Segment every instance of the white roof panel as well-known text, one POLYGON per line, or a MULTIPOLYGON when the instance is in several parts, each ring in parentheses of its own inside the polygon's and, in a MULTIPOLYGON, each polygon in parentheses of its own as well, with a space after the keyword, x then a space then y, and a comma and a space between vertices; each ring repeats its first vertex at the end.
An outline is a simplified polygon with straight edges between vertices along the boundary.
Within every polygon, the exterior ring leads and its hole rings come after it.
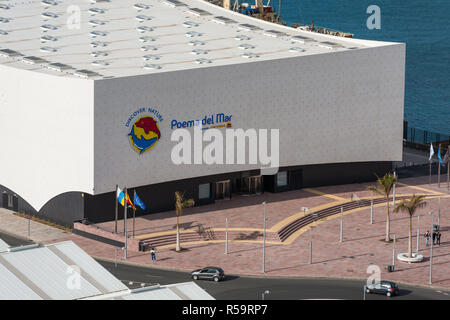
POLYGON ((52 299, 57 299, 61 300, 70 299, 74 299, 93 295, 102 293, 92 285, 81 275, 79 288, 71 287, 69 283, 70 279, 70 267, 46 247, 40 247, 31 249, 13 252, 5 252, 1 254, 4 259, 44 292, 52 299))
POLYGON ((113 292, 122 290, 126 290, 127 288, 121 281, 116 278, 89 255, 71 241, 59 243, 50 246, 53 246, 60 250, 62 253, 73 261, 75 261, 78 267, 82 270, 82 274, 85 273, 89 274, 89 276, 93 278, 103 287, 109 292, 113 292))
POLYGON ((166 286, 170 288, 174 287, 180 291, 185 295, 191 300, 213 300, 215 299, 194 282, 185 282, 187 283, 182 283, 166 286))
POLYGON ((23 283, 12 273, 5 267, 0 263, 0 300, 40 300, 43 299, 23 283))
POLYGON ((1 239, 0 240, 0 252, 5 251, 7 251, 9 247, 9 245, 1 239))
MULTIPOLYGON (((88 79, 101 79, 105 77, 118 77, 231 64, 286 58, 316 54, 333 54, 333 52, 346 50, 350 47, 364 48, 384 44, 371 41, 334 37, 283 26, 252 18, 211 4, 201 0, 140 0, 137 8, 134 2, 113 1, 105 2, 90 2, 83 0, 59 0, 56 5, 43 6, 39 0, 19 1, 13 0, 8 2, 12 8, 1 13, 7 21, 2 23, 0 37, 0 49, 10 50, 0 57, 0 63, 30 70, 18 55, 39 57, 51 63, 63 63, 74 67, 73 71, 55 72, 61 76, 74 76, 75 70, 88 70, 94 75, 88 79), (144 34, 153 38, 152 45, 158 49, 153 52, 161 57, 158 64, 161 68, 144 68, 145 62, 143 56, 147 53, 141 49, 142 43, 139 38, 144 34), (212 63, 198 64, 192 56, 190 42, 194 39, 204 42, 203 49, 207 51, 206 58, 212 63), (250 38, 247 42, 253 46, 252 53, 257 58, 249 60, 244 57, 236 39, 240 34, 250 38), (66 9, 70 4, 80 7, 80 23, 67 24, 68 16, 66 9), (292 38, 299 35, 317 40, 303 43, 304 50, 292 51, 292 38), (103 59, 105 63, 91 64, 97 60, 91 52, 101 50, 109 54, 103 59), (317 45, 316 43, 330 41, 340 44, 331 50, 317 45), (92 47, 91 42, 102 42, 103 47, 92 47), (188 37, 186 33, 193 31, 199 34, 195 37, 188 37), (143 33, 138 30, 139 26, 149 29, 143 33), (40 39, 51 39, 56 41, 47 41, 44 45, 40 39), (21 62, 11 64, 12 60, 21 62)), ((36 66, 35 71, 49 73, 45 66, 36 66)))

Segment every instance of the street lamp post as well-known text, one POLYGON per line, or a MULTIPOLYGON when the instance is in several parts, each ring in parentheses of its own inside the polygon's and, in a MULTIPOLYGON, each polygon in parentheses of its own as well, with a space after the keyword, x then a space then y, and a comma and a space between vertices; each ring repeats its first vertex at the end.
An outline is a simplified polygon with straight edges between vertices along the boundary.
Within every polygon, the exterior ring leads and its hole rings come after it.
POLYGON ((226 216, 226 241, 225 250, 225 254, 228 254, 228 220, 226 216))
MULTIPOLYGON (((433 249, 433 239, 431 239, 430 252, 430 267, 429 280, 429 284, 432 284, 432 267, 433 249)), ((431 229, 433 233, 434 216, 434 211, 431 211, 427 213, 432 215, 432 227, 431 229)))
POLYGON ((370 224, 373 224, 373 199, 371 199, 370 210, 370 224))
MULTIPOLYGON (((313 246, 312 243, 312 232, 313 226, 310 226, 310 251, 309 260, 309 264, 312 264, 313 246)), ((312 215, 314 223, 315 221, 316 216, 317 218, 317 213, 313 213, 312 215)))
POLYGON ((420 230, 420 215, 418 215, 418 219, 417 232, 417 238, 416 251, 418 254, 419 250, 419 246, 420 230))
POLYGON ((266 234, 266 203, 265 201, 263 202, 264 208, 264 225, 263 242, 263 246, 262 263, 262 272, 265 273, 265 252, 266 234))
MULTIPOLYGON (((395 207, 396 193, 396 183, 394 183, 393 186, 393 204, 395 207)), ((394 170, 394 178, 396 178, 396 173, 394 170)))
POLYGON ((396 241, 396 235, 394 232, 393 247, 393 253, 392 260, 392 264, 395 268, 395 253, 396 247, 395 249, 396 241))

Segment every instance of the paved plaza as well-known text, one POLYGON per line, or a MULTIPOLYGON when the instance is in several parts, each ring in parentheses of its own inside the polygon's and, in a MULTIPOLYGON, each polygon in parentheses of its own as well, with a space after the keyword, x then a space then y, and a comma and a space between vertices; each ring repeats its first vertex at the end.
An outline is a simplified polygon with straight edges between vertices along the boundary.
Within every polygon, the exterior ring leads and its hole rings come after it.
MULTIPOLYGON (((413 248, 416 248, 416 229, 420 228, 420 252, 426 259, 421 263, 409 264, 395 260, 395 272, 387 273, 387 264, 392 264, 393 243, 384 243, 386 203, 374 205, 373 224, 370 224, 370 207, 362 206, 345 212, 343 216, 343 242, 339 242, 341 215, 335 215, 313 223, 314 228, 304 227, 282 242, 277 236, 277 230, 304 214, 303 207, 308 207, 310 212, 345 203, 353 199, 369 199, 374 196, 367 189, 372 183, 333 186, 299 190, 275 194, 269 193, 247 197, 241 196, 214 204, 186 209, 180 219, 181 231, 185 233, 195 233, 199 225, 213 232, 214 238, 182 242, 183 252, 174 252, 175 243, 156 248, 157 262, 152 262, 148 253, 128 251, 127 262, 151 265, 155 267, 190 271, 197 268, 212 265, 221 266, 228 274, 234 274, 299 277, 367 278, 367 266, 378 265, 382 272, 382 278, 410 284, 429 285, 430 248, 425 246, 424 232, 431 230, 432 216, 427 212, 434 211, 434 223, 438 221, 439 199, 440 205, 441 245, 433 248, 433 286, 450 289, 450 195, 445 181, 438 189, 436 182, 437 177, 433 175, 433 183, 429 186, 427 177, 401 179, 396 189, 397 197, 418 194, 427 195, 427 206, 419 211, 413 220, 413 248), (262 243, 264 207, 262 201, 266 201, 267 229, 265 275, 262 272, 262 243), (228 221, 228 254, 225 254, 225 239, 224 234, 226 217, 228 221), (309 243, 312 236, 313 263, 309 265, 309 243)), ((136 238, 143 239, 162 234, 175 234, 176 214, 172 211, 136 217, 136 238)), ((71 239, 93 256, 106 258, 123 260, 123 252, 110 245, 59 231, 39 241, 46 243, 71 239)), ((406 252, 408 244, 408 218, 406 213, 395 213, 391 212, 391 233, 396 236, 396 252, 406 252)), ((114 230, 114 222, 99 224, 102 229, 114 230)), ((132 235, 132 220, 129 218, 128 229, 132 235)), ((4 230, 5 213, 0 216, 4 230)), ((119 221, 118 229, 123 231, 123 221, 119 221)), ((20 228, 19 232, 24 233, 24 229, 20 228)))

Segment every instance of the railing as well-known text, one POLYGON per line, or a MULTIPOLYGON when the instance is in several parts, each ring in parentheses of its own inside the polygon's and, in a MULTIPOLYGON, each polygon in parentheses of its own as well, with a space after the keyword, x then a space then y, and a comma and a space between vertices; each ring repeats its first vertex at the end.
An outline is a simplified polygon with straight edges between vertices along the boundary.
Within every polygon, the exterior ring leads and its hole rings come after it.
POLYGON ((450 135, 438 133, 411 127, 408 127, 408 122, 404 120, 404 140, 411 142, 425 145, 429 145, 431 142, 436 144, 441 143, 447 146, 450 142, 450 135))

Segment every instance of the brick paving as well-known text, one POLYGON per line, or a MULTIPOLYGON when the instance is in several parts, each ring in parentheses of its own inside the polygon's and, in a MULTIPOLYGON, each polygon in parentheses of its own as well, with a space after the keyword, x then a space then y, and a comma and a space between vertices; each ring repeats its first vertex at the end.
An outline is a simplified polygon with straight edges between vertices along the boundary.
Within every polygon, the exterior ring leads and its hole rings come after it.
MULTIPOLYGON (((438 202, 437 195, 441 193, 441 211, 440 220, 442 237, 440 246, 433 247, 433 286, 450 289, 450 197, 444 182, 438 190, 435 175, 432 186, 428 185, 428 177, 402 179, 400 182, 417 188, 401 185, 397 185, 397 194, 426 193, 435 197, 427 200, 427 208, 420 210, 420 252, 426 257, 423 263, 411 264, 395 261, 396 272, 390 273, 386 272, 386 266, 392 263, 392 252, 393 244, 384 242, 386 210, 385 205, 374 208, 374 223, 370 224, 370 210, 367 208, 344 215, 344 243, 339 243, 340 218, 337 217, 318 223, 313 230, 313 264, 309 264, 309 249, 310 231, 303 232, 290 244, 266 244, 266 276, 356 278, 367 278, 367 266, 374 264, 380 266, 382 273, 382 278, 405 283, 428 285, 429 273, 429 248, 425 248, 424 232, 431 229, 431 216, 425 213, 429 211, 435 211, 434 221, 437 221, 438 202)), ((250 228, 262 228, 263 216, 262 201, 267 201, 268 229, 280 221, 301 211, 301 207, 315 207, 335 203, 337 200, 324 195, 315 194, 302 190, 276 194, 266 193, 262 195, 250 197, 236 197, 230 201, 214 205, 187 209, 181 218, 182 228, 189 228, 198 223, 216 228, 225 226, 225 217, 229 218, 229 227, 250 228)), ((262 241, 229 241, 229 254, 224 254, 225 246, 223 241, 211 241, 192 244, 182 244, 184 251, 177 253, 171 247, 157 250, 157 262, 152 263, 148 253, 129 251, 127 262, 151 265, 155 267, 184 270, 190 270, 208 265, 217 265, 223 267, 226 273, 262 276, 262 241)), ((142 217, 136 220, 137 229, 139 234, 174 230, 175 221, 174 212, 165 212, 142 217)), ((114 259, 116 250, 112 246, 74 235, 67 235, 57 240, 72 240, 93 256, 114 259)), ((391 213, 391 232, 395 233, 397 253, 407 251, 408 239, 408 219, 406 213, 391 213)), ((315 188, 314 190, 348 199, 355 193, 360 198, 372 196, 366 189, 370 183, 315 188)), ((413 249, 416 245, 417 216, 413 221, 413 249)), ((113 221, 102 225, 106 228, 113 228, 113 221)), ((123 253, 119 250, 119 259, 123 259, 123 253)))

